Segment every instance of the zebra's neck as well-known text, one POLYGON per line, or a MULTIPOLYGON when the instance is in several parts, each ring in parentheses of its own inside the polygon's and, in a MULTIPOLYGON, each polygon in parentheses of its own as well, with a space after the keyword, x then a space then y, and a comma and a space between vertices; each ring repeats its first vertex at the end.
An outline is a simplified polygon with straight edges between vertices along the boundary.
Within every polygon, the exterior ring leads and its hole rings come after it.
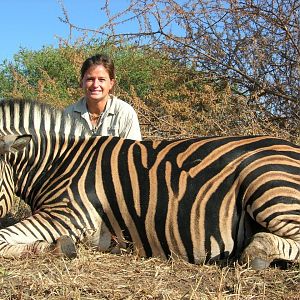
POLYGON ((10 154, 9 158, 14 174, 16 194, 23 198, 30 199, 30 194, 37 183, 42 180, 45 173, 50 169, 53 164, 75 140, 89 135, 89 130, 83 125, 66 114, 62 111, 40 102, 26 100, 2 99, 0 102, 0 135, 21 135, 26 134, 32 136, 32 140, 25 150, 16 154, 10 154))
POLYGON ((69 154, 70 151, 80 143, 84 142, 85 138, 76 137, 76 138, 63 135, 48 135, 41 134, 32 137, 32 140, 28 146, 23 152, 20 152, 16 155, 11 153, 9 160, 14 172, 15 191, 16 195, 22 198, 32 206, 34 206, 33 200, 35 197, 36 191, 43 182, 46 181, 51 173, 51 170, 55 164, 69 154))

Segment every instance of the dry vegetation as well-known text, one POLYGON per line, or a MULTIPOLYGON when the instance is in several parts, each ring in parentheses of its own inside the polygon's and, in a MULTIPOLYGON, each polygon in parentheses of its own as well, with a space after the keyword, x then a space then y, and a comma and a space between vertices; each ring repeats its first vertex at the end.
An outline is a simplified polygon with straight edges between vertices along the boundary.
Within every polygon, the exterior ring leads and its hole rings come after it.
POLYGON ((243 266, 221 267, 213 265, 193 265, 177 259, 166 261, 157 258, 143 259, 130 254, 119 255, 96 253, 80 246, 78 250, 78 258, 70 261, 61 258, 47 257, 30 258, 22 260, 8 260, 0 259, 0 299, 114 299, 259 299, 300 299, 300 276, 299 267, 294 266, 284 270, 274 268, 263 271, 254 271, 243 266))

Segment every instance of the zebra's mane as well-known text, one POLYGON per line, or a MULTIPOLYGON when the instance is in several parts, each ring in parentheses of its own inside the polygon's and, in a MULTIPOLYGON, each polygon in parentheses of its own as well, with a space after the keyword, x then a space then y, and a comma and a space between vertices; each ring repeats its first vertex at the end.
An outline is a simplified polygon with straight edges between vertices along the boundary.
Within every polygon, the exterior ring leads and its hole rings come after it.
POLYGON ((72 118, 62 110, 55 108, 50 105, 36 101, 24 99, 0 99, 0 130, 2 134, 22 134, 45 133, 50 133, 62 135, 79 136, 89 135, 88 129, 76 119, 72 118))

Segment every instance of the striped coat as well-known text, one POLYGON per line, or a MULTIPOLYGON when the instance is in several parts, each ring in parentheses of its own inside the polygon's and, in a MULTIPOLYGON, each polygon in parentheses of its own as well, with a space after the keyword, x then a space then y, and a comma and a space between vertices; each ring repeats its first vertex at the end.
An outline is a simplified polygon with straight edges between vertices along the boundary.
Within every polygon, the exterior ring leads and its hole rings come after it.
POLYGON ((113 251, 130 246, 142 256, 157 256, 166 258, 173 255, 179 256, 193 263, 240 258, 243 263, 248 261, 256 269, 266 268, 273 260, 298 261, 300 251, 300 148, 284 140, 272 137, 260 136, 236 137, 210 137, 171 141, 146 141, 138 142, 112 137, 90 137, 83 126, 59 112, 39 103, 27 101, 0 101, 0 167, 0 212, 3 217, 11 205, 13 191, 29 204, 33 212, 32 216, 12 226, 0 230, 0 256, 21 256, 25 254, 51 251, 73 257, 75 250, 72 242, 84 241, 100 250, 113 251))

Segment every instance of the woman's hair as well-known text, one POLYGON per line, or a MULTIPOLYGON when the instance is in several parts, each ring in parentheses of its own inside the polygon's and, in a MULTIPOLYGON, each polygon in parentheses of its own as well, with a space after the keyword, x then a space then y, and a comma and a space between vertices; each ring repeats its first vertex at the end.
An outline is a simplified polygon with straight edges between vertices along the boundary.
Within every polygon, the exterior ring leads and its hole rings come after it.
POLYGON ((82 80, 85 74, 90 67, 97 65, 102 65, 108 72, 110 79, 115 79, 115 69, 114 64, 112 60, 108 55, 102 54, 97 54, 95 55, 90 57, 86 59, 82 65, 81 70, 81 80, 82 80))

